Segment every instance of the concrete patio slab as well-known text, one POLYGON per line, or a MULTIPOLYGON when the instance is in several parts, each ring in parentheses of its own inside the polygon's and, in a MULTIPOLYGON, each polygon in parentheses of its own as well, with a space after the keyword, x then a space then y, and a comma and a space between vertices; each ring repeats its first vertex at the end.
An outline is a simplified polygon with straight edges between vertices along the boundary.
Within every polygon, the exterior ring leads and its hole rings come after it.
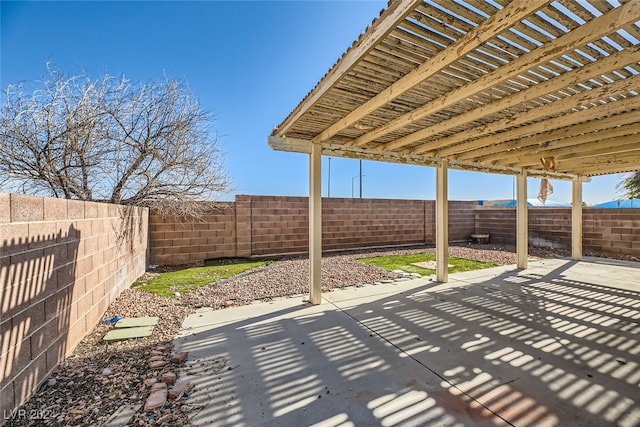
POLYGON ((590 259, 578 263, 568 260, 546 260, 531 262, 529 269, 521 271, 506 267, 450 275, 450 283, 436 284, 424 279, 335 291, 323 295, 323 305, 309 306, 300 297, 214 311, 201 311, 185 319, 183 335, 176 340, 177 351, 190 351, 184 377, 196 385, 187 402, 193 407, 193 424, 213 426, 377 426, 494 426, 640 426, 640 264, 590 259))

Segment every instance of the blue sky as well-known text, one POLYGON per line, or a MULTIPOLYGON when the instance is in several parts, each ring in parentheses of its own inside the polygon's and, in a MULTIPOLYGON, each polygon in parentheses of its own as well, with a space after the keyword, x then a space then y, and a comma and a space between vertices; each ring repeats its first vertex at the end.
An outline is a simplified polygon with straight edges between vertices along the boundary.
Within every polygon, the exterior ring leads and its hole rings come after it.
MULTIPOLYGON (((308 195, 307 155, 272 151, 267 144, 267 136, 307 94, 387 3, 383 1, 243 1, 231 2, 213 1, 179 2, 162 1, 98 2, 47 1, 43 2, 9 1, 1 0, 0 88, 21 81, 34 81, 45 75, 47 60, 69 75, 85 71, 95 79, 105 73, 128 76, 131 80, 147 81, 167 76, 187 80, 191 89, 205 107, 215 115, 214 128, 221 139, 228 169, 237 194, 308 195)), ((435 195, 435 172, 433 168, 388 164, 366 161, 363 165, 363 197, 433 199, 435 195)), ((449 199, 507 199, 512 197, 513 177, 458 171, 450 171, 449 199)), ((333 158, 331 162, 331 197, 352 197, 352 188, 357 197, 359 165, 357 160, 333 158)), ((584 201, 593 204, 614 199, 620 175, 595 178, 584 186, 584 201)), ((550 200, 570 201, 571 187, 569 182, 553 181, 555 191, 550 200)), ((529 197, 536 197, 539 180, 529 179, 529 197)), ((327 158, 323 158, 323 195, 327 194, 327 158)))

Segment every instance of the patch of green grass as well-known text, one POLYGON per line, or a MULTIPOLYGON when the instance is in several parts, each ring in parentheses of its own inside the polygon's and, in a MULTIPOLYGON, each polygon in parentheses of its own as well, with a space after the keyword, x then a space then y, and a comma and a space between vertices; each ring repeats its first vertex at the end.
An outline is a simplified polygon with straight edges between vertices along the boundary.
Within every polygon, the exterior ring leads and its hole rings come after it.
POLYGON ((184 269, 172 272, 163 273, 146 282, 139 280, 134 283, 131 287, 135 289, 140 289, 160 296, 173 297, 176 292, 183 294, 203 286, 234 276, 251 269, 273 263, 272 261, 238 258, 227 258, 225 259, 215 259, 205 261, 204 266, 184 269))
MULTIPOLYGON (((362 258, 358 260, 364 263, 384 268, 388 271, 398 270, 402 270, 408 273, 418 273, 422 275, 428 275, 435 274, 435 269, 429 269, 416 266, 411 264, 418 262, 435 261, 435 254, 431 253, 417 253, 419 254, 396 255, 362 258)), ((454 257, 449 257, 449 273, 469 271, 497 266, 498 264, 490 262, 486 262, 454 257)))

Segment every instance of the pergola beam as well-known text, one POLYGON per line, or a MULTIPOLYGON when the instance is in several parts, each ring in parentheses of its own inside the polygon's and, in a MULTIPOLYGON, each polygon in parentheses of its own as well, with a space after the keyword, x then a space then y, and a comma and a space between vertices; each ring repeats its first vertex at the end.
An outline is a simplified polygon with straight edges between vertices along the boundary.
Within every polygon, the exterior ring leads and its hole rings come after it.
MULTIPOLYGON (((618 133, 610 134, 610 132, 622 129, 630 129, 625 126, 637 126, 637 117, 633 114, 616 115, 596 120, 592 120, 572 125, 549 130, 544 130, 529 136, 525 139, 514 139, 466 152, 456 157, 461 159, 466 158, 473 158, 477 161, 491 163, 503 159, 512 158, 515 154, 513 150, 534 150, 541 146, 550 147, 564 147, 565 142, 569 144, 580 144, 594 140, 598 134, 602 134, 606 137, 620 136, 618 133)), ((624 109, 629 108, 623 105, 624 109)))
MULTIPOLYGON (((490 115, 515 106, 522 103, 531 101, 548 94, 562 89, 571 84, 585 81, 611 71, 622 68, 627 65, 640 61, 640 47, 635 47, 631 50, 618 52, 600 61, 597 61, 561 75, 555 78, 533 86, 491 103, 443 121, 385 145, 379 148, 393 150, 405 145, 404 141, 412 142, 415 136, 419 135, 420 139, 427 138, 490 115)), ((440 106, 445 104, 449 97, 462 91, 458 89, 445 96, 413 111, 389 123, 398 122, 398 128, 406 125, 409 122, 400 124, 400 118, 415 118, 417 112, 429 107, 435 111, 450 105, 440 106)), ((474 87, 476 91, 472 94, 463 91, 463 96, 456 98, 456 102, 487 89, 485 87, 474 82, 467 85, 474 87)), ((356 139, 348 145, 361 145, 372 140, 367 137, 371 132, 356 139)), ((418 152, 426 151, 424 147, 414 150, 418 152)))
POLYGON ((515 167, 530 167, 538 164, 540 157, 554 157, 557 162, 562 161, 587 158, 597 156, 608 156, 612 154, 625 153, 636 151, 640 153, 640 135, 626 135, 618 137, 604 139, 598 138, 584 144, 549 150, 542 148, 533 153, 522 156, 518 156, 514 153, 514 159, 495 163, 515 167))
POLYGON ((569 160, 563 161, 561 165, 557 168, 576 170, 588 175, 592 171, 612 170, 637 169, 640 167, 640 151, 637 150, 632 152, 626 153, 613 154, 606 156, 597 156, 581 159, 569 160))
MULTIPOLYGON (((442 159, 399 152, 382 152, 375 150, 356 147, 347 147, 338 144, 324 143, 319 143, 323 155, 348 158, 359 159, 425 166, 437 166, 442 159)), ((448 160, 448 167, 453 169, 513 175, 521 173, 522 168, 517 168, 476 163, 470 161, 448 160)), ((313 143, 308 140, 274 136, 270 136, 268 140, 269 145, 275 150, 310 154, 313 143)), ((530 177, 536 177, 560 180, 574 180, 579 178, 575 175, 552 171, 547 171, 541 169, 530 169, 528 172, 530 177)), ((588 177, 580 177, 579 179, 588 181, 588 177)))
POLYGON ((469 53, 488 40, 507 30, 516 21, 523 19, 545 6, 550 0, 540 1, 516 0, 464 35, 454 43, 431 58, 382 91, 313 138, 313 142, 325 141, 359 120, 403 94, 425 80, 433 76, 460 58, 469 53))
POLYGON ((604 86, 551 102, 541 107, 531 109, 522 113, 493 122, 489 125, 460 132, 449 138, 445 138, 425 143, 413 149, 412 152, 418 154, 436 150, 439 155, 443 157, 485 146, 489 143, 496 142, 493 135, 486 135, 500 130, 514 128, 496 136, 498 140, 513 139, 537 133, 537 128, 548 130, 549 123, 552 122, 559 127, 567 124, 570 120, 567 116, 575 115, 579 116, 593 108, 597 108, 600 116, 607 115, 607 106, 615 110, 619 105, 614 104, 632 99, 637 103, 637 98, 633 95, 623 100, 609 101, 597 107, 593 105, 608 100, 613 96, 628 93, 640 89, 640 74, 604 86), (479 136, 483 138, 445 148, 439 148, 452 143, 448 140, 462 140, 479 136), (527 126, 521 125, 558 114, 563 114, 553 119, 527 126))
POLYGON ((370 51, 378 42, 386 37, 394 28, 395 23, 406 16, 413 11, 418 4, 422 3, 423 0, 399 0, 401 1, 391 2, 389 6, 373 24, 366 34, 362 36, 344 56, 327 74, 323 79, 302 102, 276 130, 275 134, 279 136, 284 136, 291 127, 299 119, 315 105, 317 101, 345 75, 354 67, 359 59, 370 51))
POLYGON ((574 169, 581 174, 585 176, 596 176, 609 174, 626 173, 630 171, 636 170, 640 169, 640 159, 638 159, 634 162, 621 165, 619 164, 613 164, 606 166, 601 165, 595 170, 593 166, 587 166, 580 168, 574 169))
MULTIPOLYGON (((640 8, 628 3, 625 8, 616 9, 553 41, 529 53, 524 55, 486 75, 437 99, 359 137, 353 141, 353 145, 363 145, 382 135, 401 128, 427 116, 486 90, 543 63, 554 59, 567 51, 588 43, 610 33, 609 23, 621 20, 626 23, 640 19, 640 8)), ((486 113, 476 109, 447 121, 448 128, 453 128, 464 122, 476 119, 524 101, 565 87, 585 79, 584 75, 600 75, 638 61, 638 47, 622 51, 601 60, 561 75, 549 81, 533 86, 528 90, 507 97, 484 108, 486 113), (495 110, 501 102, 505 106, 495 110)), ((383 149, 394 150, 443 131, 441 123, 437 125, 422 129, 384 145, 383 149)), ((538 3, 532 0, 532 4, 538 3)))

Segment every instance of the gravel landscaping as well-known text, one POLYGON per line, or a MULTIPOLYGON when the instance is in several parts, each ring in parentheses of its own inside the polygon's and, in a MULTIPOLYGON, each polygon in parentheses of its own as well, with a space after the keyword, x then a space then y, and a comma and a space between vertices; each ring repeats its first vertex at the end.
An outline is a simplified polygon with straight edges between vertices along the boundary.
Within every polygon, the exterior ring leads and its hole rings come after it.
MULTIPOLYGON (((151 391, 153 382, 173 373, 179 375, 183 362, 169 362, 173 348, 172 340, 180 330, 181 321, 198 307, 209 306, 215 309, 267 300, 282 296, 304 294, 308 292, 308 258, 288 258, 212 285, 205 286, 175 298, 159 297, 141 290, 127 289, 109 307, 104 318, 116 316, 129 317, 158 316, 161 320, 150 337, 116 343, 106 347, 101 338, 113 327, 104 323, 97 325, 68 358, 62 363, 23 407, 27 413, 41 413, 45 419, 9 420, 6 426, 44 425, 69 426, 78 425, 102 425, 117 409, 126 405, 140 405, 129 425, 189 425, 189 415, 200 408, 190 405, 187 394, 170 400, 163 407, 144 413, 143 407, 151 391), (149 360, 153 355, 168 362, 159 369, 149 369, 149 360)), ((434 251, 433 248, 418 247, 405 249, 360 251, 356 253, 339 253, 326 255, 322 261, 323 292, 346 286, 361 285, 399 277, 378 267, 370 266, 356 260, 361 257, 434 251)), ((493 262, 502 265, 516 263, 512 247, 468 244, 450 247, 450 256, 493 262)), ((567 251, 532 250, 531 255, 541 257, 567 256, 567 251)))

